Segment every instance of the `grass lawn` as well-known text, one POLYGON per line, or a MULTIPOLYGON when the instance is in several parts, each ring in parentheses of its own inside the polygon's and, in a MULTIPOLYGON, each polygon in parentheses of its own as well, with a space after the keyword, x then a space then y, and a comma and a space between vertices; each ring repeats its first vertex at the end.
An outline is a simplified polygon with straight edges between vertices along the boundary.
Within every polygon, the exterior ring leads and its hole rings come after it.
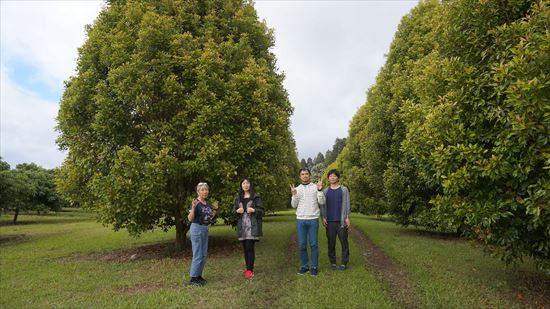
MULTIPOLYGON (((241 247, 232 228, 220 225, 210 228, 209 258, 206 264, 204 276, 210 282, 203 288, 187 286, 190 261, 190 250, 180 254, 172 254, 174 232, 153 231, 137 239, 129 237, 125 231, 115 232, 95 222, 93 215, 76 209, 68 209, 55 215, 45 216, 20 215, 18 225, 10 225, 11 216, 0 216, 0 308, 180 308, 184 307, 215 308, 267 307, 284 308, 396 308, 392 294, 365 266, 362 252, 350 238, 351 260, 345 272, 329 271, 324 229, 320 229, 320 274, 317 278, 295 275, 298 268, 298 255, 292 235, 296 232, 293 212, 282 212, 265 218, 263 239, 256 245, 255 278, 249 282, 243 279, 244 260, 241 247)), ((532 267, 528 265, 516 270, 507 269, 502 263, 483 254, 482 250, 463 240, 436 239, 420 234, 413 229, 405 229, 388 222, 377 221, 361 215, 354 215, 353 224, 362 230, 389 256, 409 271, 412 283, 422 302, 422 306, 428 308, 456 308, 477 307, 514 308, 522 303, 515 301, 517 287, 513 287, 514 279, 532 273, 532 267)), ((530 291, 521 291, 526 298, 530 291)))
POLYGON ((480 245, 474 242, 427 232, 414 228, 403 228, 391 222, 381 221, 361 215, 353 215, 353 224, 362 230, 389 256, 409 272, 413 284, 425 308, 520 308, 525 307, 550 308, 550 303, 546 303, 550 294, 550 277, 537 272, 532 262, 516 267, 508 266, 484 252, 480 245))
MULTIPOLYGON (((325 235, 320 235, 322 270, 317 278, 295 275, 299 264, 297 252, 291 247, 291 236, 295 231, 294 215, 290 212, 264 218, 264 237, 256 246, 255 278, 251 281, 243 280, 244 258, 234 230, 226 226, 215 226, 210 229, 211 243, 204 276, 210 281, 204 289, 187 286, 190 263, 189 251, 175 257, 168 252, 175 234, 160 231, 148 233, 137 239, 130 238, 125 231, 115 232, 96 223, 91 215, 75 209, 52 216, 20 216, 21 224, 15 226, 5 224, 12 218, 7 216, 1 217, 0 236, 1 241, 0 248, 0 308, 44 308, 48 307, 95 308, 213 307, 220 308, 259 307, 318 307, 391 308, 392 304, 379 283, 364 268, 359 257, 350 264, 350 271, 345 273, 328 271, 325 235), (132 260, 125 258, 124 251, 132 253, 131 249, 159 243, 167 248, 166 253, 132 260)), ((356 247, 352 245, 352 254, 357 255, 356 247)))

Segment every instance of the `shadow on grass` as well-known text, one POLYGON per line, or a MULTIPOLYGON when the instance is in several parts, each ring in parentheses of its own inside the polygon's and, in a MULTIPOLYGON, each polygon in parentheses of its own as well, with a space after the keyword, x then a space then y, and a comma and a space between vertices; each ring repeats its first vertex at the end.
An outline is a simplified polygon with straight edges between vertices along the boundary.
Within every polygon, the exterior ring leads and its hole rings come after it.
MULTIPOLYGON (((143 260, 176 259, 190 260, 192 257, 192 249, 190 240, 187 239, 183 251, 176 251, 174 241, 168 241, 129 248, 115 250, 105 253, 96 253, 85 255, 81 255, 66 257, 64 259, 69 261, 82 260, 97 260, 116 263, 124 263, 143 260)), ((209 258, 215 258, 229 256, 242 250, 240 242, 234 237, 217 237, 209 236, 208 253, 209 258)))
POLYGON ((444 240, 454 241, 459 240, 466 240, 466 238, 462 238, 459 234, 455 233, 438 232, 434 231, 427 230, 421 229, 403 229, 399 231, 399 233, 404 235, 416 237, 421 237, 433 239, 444 240))
POLYGON ((288 210, 283 210, 283 212, 269 212, 264 215, 264 219, 266 217, 280 217, 291 216, 291 217, 295 216, 294 212, 291 211, 294 209, 286 209, 288 210))
POLYGON ((264 223, 267 222, 276 222, 274 221, 281 222, 285 222, 294 221, 296 217, 294 213, 274 213, 266 215, 265 215, 262 220, 264 223))
POLYGON ((15 235, 0 235, 0 246, 8 245, 12 245, 20 243, 26 241, 30 239, 26 234, 17 234, 15 235))
POLYGON ((374 217, 362 217, 354 218, 354 220, 379 221, 393 223, 397 233, 407 236, 417 237, 421 237, 433 239, 454 241, 459 240, 468 240, 462 237, 457 233, 443 232, 434 231, 419 227, 410 226, 409 228, 403 226, 394 221, 390 218, 386 218, 382 217, 378 218, 374 217))
POLYGON ((23 225, 45 224, 66 223, 73 223, 94 220, 91 218, 63 218, 49 219, 43 218, 45 219, 31 220, 19 220, 14 224, 11 220, 9 221, 0 221, 0 227, 2 227, 11 226, 11 227, 23 225))
POLYGON ((372 217, 367 217, 366 219, 368 220, 384 222, 390 222, 395 223, 397 224, 395 219, 391 217, 383 216, 374 216, 372 217))

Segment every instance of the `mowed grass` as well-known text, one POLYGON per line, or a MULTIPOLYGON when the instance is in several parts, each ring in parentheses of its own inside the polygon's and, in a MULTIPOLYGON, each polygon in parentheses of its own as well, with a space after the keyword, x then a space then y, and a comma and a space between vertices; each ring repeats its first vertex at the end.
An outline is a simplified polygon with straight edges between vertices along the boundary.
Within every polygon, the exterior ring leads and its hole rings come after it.
MULTIPOLYGON (((110 259, 109 256, 135 248, 153 244, 168 244, 173 241, 174 232, 154 231, 136 239, 129 237, 125 231, 115 232, 95 222, 92 215, 75 209, 52 216, 20 216, 21 224, 13 226, 5 223, 12 218, 4 215, 0 221, 0 308, 154 308, 158 307, 177 308, 195 307, 204 308, 279 307, 324 308, 345 307, 368 308, 392 308, 390 300, 374 277, 365 270, 359 257, 352 259, 349 272, 341 273, 328 271, 324 235, 320 235, 322 270, 317 278, 296 275, 298 264, 298 255, 291 242, 295 229, 294 214, 287 212, 265 218, 264 237, 256 246, 255 278, 250 281, 243 280, 244 261, 240 244, 233 229, 227 226, 215 226, 210 229, 211 242, 209 258, 206 265, 204 276, 210 281, 206 287, 198 288, 187 285, 191 257, 188 251, 183 255, 171 255, 169 251, 153 258, 121 259, 110 259)), ((352 245, 352 254, 358 255, 356 247, 352 245)))
MULTIPOLYGON (((165 232, 159 231, 150 232, 137 239, 129 237, 125 231, 116 232, 95 222, 93 215, 80 210, 70 209, 53 216, 20 216, 21 224, 13 226, 7 223, 12 216, 0 216, 0 308, 253 308, 398 308, 391 291, 375 278, 365 265, 362 253, 350 237, 351 260, 347 271, 329 271, 324 228, 319 231, 320 259, 320 273, 318 277, 295 275, 299 265, 296 245, 292 240, 295 233, 295 217, 292 211, 282 212, 265 218, 263 239, 256 245, 255 279, 248 281, 243 279, 244 260, 241 247, 231 227, 219 225, 210 228, 210 247, 204 275, 209 281, 207 286, 199 288, 189 286, 190 252, 171 254, 174 231, 165 232), (131 260, 128 255, 137 252, 137 259, 131 260)), ((534 272, 531 264, 515 270, 505 267, 501 262, 484 254, 482 250, 466 241, 453 239, 439 239, 420 234, 415 229, 399 227, 390 222, 382 222, 360 215, 353 215, 353 224, 364 231, 387 255, 409 271, 412 284, 425 308, 514 308, 523 304, 514 300, 518 286, 514 286, 514 279, 534 272)), ((520 289, 527 298, 530 292, 521 290, 521 284, 520 289)), ((336 252, 340 258, 340 247, 336 252)))
POLYGON ((509 266, 485 253, 479 244, 475 242, 425 231, 414 228, 403 228, 391 222, 377 220, 374 218, 353 214, 353 224, 362 230, 389 256, 408 271, 412 282, 424 308, 522 308, 526 307, 541 308, 550 308, 550 303, 546 303, 550 290, 550 277, 536 271, 534 265, 528 262, 517 267, 509 266), (546 295, 546 299, 541 298, 541 294, 546 295))
MULTIPOLYGON (((357 246, 350 238, 350 260, 347 271, 331 271, 327 251, 327 241, 324 227, 320 225, 318 238, 319 250, 319 273, 318 277, 312 277, 308 274, 300 276, 296 274, 299 267, 299 257, 296 243, 292 248, 288 263, 291 265, 284 277, 292 283, 285 288, 293 289, 291 293, 285 293, 276 304, 279 308, 395 308, 391 300, 391 295, 384 292, 384 288, 364 266, 362 255, 357 246)), ((338 242, 336 250, 338 264, 341 260, 341 248, 338 242)), ((291 228, 295 230, 295 222, 293 214, 291 228)))

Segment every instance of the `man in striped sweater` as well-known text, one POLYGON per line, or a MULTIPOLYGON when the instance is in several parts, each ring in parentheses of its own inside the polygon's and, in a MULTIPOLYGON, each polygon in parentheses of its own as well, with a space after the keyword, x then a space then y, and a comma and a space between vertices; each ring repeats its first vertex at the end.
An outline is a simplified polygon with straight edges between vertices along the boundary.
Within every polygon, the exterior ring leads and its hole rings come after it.
POLYGON ((292 197, 291 201, 292 207, 297 209, 296 216, 298 241, 301 265, 298 274, 302 275, 310 271, 310 276, 317 276, 318 272, 318 236, 320 209, 320 205, 325 204, 325 196, 322 190, 322 183, 320 179, 316 185, 310 183, 311 171, 305 167, 300 170, 300 178, 302 183, 298 186, 290 185, 291 189, 292 197), (310 268, 307 246, 309 240, 311 255, 311 270, 310 268))

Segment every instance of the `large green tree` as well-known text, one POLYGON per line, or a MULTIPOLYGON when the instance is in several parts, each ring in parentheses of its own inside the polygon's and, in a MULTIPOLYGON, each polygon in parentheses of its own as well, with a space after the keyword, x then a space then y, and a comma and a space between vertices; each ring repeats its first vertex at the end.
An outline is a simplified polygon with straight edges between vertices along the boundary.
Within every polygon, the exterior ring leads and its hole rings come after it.
POLYGON ((506 261, 516 261, 528 256, 534 258, 543 269, 550 269, 550 113, 549 78, 548 71, 550 67, 549 12, 544 2, 524 0, 502 1, 454 0, 441 2, 424 1, 403 19, 390 50, 387 61, 369 92, 366 104, 356 114, 350 126, 349 142, 335 163, 343 167, 346 180, 359 198, 355 203, 368 209, 374 207, 393 214, 403 223, 422 225, 433 229, 456 232, 485 242, 488 248, 506 261))
POLYGON ((113 225, 115 229, 126 228, 133 236, 150 229, 176 227, 176 245, 183 246, 188 225, 185 214, 199 181, 207 181, 211 187, 211 198, 221 199, 221 216, 229 221, 229 210, 241 176, 251 176, 269 209, 282 208, 287 200, 287 185, 299 166, 289 122, 292 109, 282 83, 284 76, 277 72, 275 56, 269 51, 273 44, 273 34, 264 23, 259 21, 252 2, 236 0, 159 0, 155 1, 111 1, 88 29, 88 39, 80 49, 76 75, 67 81, 58 117, 59 146, 69 151, 58 178, 59 187, 70 200, 98 211, 100 222, 113 225))
POLYGON ((471 237, 482 240, 498 255, 507 261, 520 260, 526 255, 534 258, 542 268, 550 269, 550 167, 549 163, 550 125, 550 99, 549 92, 550 44, 548 37, 550 14, 544 2, 522 1, 476 1, 463 0, 447 2, 438 48, 417 63, 412 84, 418 100, 407 102, 403 109, 407 122, 407 136, 403 143, 403 149, 406 156, 414 157, 420 174, 432 175, 431 180, 443 189, 431 197, 429 206, 421 210, 438 229, 453 229, 471 237))

